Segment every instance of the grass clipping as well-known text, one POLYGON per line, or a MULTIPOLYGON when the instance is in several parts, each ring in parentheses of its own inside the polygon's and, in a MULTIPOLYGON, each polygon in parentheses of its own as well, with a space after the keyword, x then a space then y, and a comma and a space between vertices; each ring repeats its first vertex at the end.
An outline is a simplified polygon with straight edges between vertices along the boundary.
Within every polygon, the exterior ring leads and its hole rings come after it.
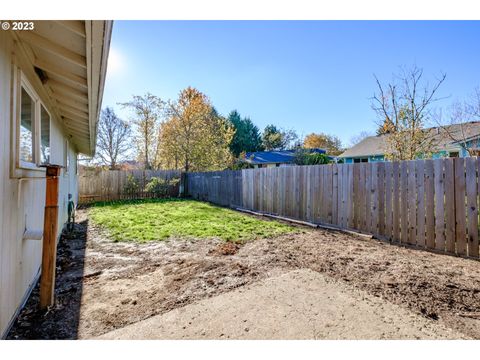
POLYGON ((165 240, 171 238, 219 238, 223 240, 238 243, 263 238, 269 238, 284 234, 298 232, 297 228, 275 221, 258 219, 232 210, 193 200, 171 199, 161 199, 98 204, 90 210, 90 217, 94 223, 106 229, 114 241, 128 241, 143 242, 159 240, 165 240))

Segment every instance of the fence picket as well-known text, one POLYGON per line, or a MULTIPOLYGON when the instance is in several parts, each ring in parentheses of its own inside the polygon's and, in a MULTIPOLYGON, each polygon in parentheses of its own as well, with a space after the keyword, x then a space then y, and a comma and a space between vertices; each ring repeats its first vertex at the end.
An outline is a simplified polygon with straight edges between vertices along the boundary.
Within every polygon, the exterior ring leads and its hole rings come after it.
POLYGON ((416 176, 415 161, 408 161, 408 197, 408 233, 408 238, 407 243, 412 245, 416 244, 416 214, 417 210, 416 187, 416 176))
POLYGON ((332 168, 332 224, 336 225, 340 225, 338 223, 338 191, 339 193, 338 184, 338 169, 339 165, 333 163, 332 168))
POLYGON ((456 229, 456 248, 457 254, 462 255, 467 255, 466 228, 466 211, 465 207, 466 205, 465 192, 466 188, 465 173, 465 158, 455 158, 454 161, 455 183, 455 207, 456 229))
POLYGON ((416 203, 417 207, 416 218, 416 245, 420 247, 425 247, 425 175, 424 160, 420 160, 415 162, 416 166, 415 168, 416 176, 416 184, 417 198, 416 203))
POLYGON ((391 241, 393 236, 393 209, 392 204, 393 206, 392 195, 392 183, 393 179, 392 175, 393 171, 393 164, 390 162, 386 162, 384 170, 385 171, 384 175, 385 179, 385 210, 384 208, 385 215, 385 219, 384 234, 387 239, 391 241))
POLYGON ((366 164, 358 163, 359 169, 359 184, 358 188, 359 204, 358 209, 359 207, 359 230, 367 231, 366 226, 366 188, 366 164))
POLYGON ((366 203, 365 224, 365 231, 372 233, 372 220, 371 222, 372 210, 371 192, 372 184, 372 163, 367 163, 365 164, 366 168, 365 178, 366 184, 366 189, 365 191, 366 195, 365 199, 366 203))
POLYGON ((331 165, 322 165, 316 167, 323 168, 324 174, 324 186, 326 190, 326 203, 324 206, 328 207, 327 208, 327 215, 326 222, 330 224, 333 223, 332 205, 334 200, 333 199, 333 166, 331 165))
MULTIPOLYGON (((446 251, 451 253, 455 253, 455 236, 456 238, 455 230, 456 226, 455 213, 455 188, 454 167, 453 158, 449 158, 444 160, 444 169, 445 173, 444 182, 445 196, 444 194, 445 204, 445 213, 444 217, 445 225, 445 235, 446 251)), ((441 247, 440 250, 444 251, 444 247, 441 247)))
POLYGON ((400 183, 401 185, 400 176, 400 162, 393 162, 392 166, 393 176, 393 207, 392 211, 393 223, 393 227, 392 232, 393 230, 392 238, 393 236, 392 242, 400 242, 401 234, 400 226, 401 216, 401 192, 400 183))
POLYGON ((478 187, 477 182, 477 169, 478 163, 476 158, 466 158, 466 185, 468 217, 468 255, 472 257, 478 257, 479 248, 478 231, 478 195, 477 191, 478 187))
MULTIPOLYGON (((445 172, 444 168, 445 162, 440 159, 435 159, 434 162, 434 169, 435 213, 435 249, 442 251, 446 250, 445 249, 445 225, 444 202, 445 195, 444 188, 445 183, 444 176, 445 172)), ((452 208, 447 206, 447 210, 448 209, 452 208)))
POLYGON ((405 161, 401 163, 400 171, 401 187, 401 227, 400 225, 401 232, 400 243, 408 243, 408 162, 405 161))
POLYGON ((377 196, 378 218, 377 222, 378 226, 378 233, 380 237, 385 238, 385 163, 381 161, 378 165, 377 174, 378 178, 377 179, 377 189, 378 187, 377 196))
POLYGON ((425 171, 425 199, 426 221, 426 235, 425 244, 428 249, 435 249, 435 202, 434 173, 433 160, 426 160, 424 165, 425 171))

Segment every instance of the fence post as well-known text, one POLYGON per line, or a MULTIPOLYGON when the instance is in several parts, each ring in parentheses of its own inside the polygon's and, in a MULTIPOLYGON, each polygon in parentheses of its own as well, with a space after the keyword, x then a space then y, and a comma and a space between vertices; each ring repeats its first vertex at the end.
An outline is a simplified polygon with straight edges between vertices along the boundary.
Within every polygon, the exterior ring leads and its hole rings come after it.
POLYGON ((42 249, 42 258, 40 286, 40 308, 45 309, 54 304, 55 269, 56 263, 58 216, 58 198, 59 186, 60 166, 54 165, 48 165, 46 172, 46 194, 44 220, 44 225, 42 249))

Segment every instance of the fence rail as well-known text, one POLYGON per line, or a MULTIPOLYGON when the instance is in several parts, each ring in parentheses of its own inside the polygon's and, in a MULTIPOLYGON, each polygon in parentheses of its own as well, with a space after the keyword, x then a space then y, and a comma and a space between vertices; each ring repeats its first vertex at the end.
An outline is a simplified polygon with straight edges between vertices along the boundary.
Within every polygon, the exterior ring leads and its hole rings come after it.
POLYGON ((154 198, 172 196, 178 196, 179 190, 179 183, 169 186, 165 193, 161 194, 154 192, 145 191, 146 184, 154 177, 170 181, 171 180, 180 178, 181 174, 180 170, 134 170, 130 171, 118 170, 88 170, 82 169, 79 175, 79 204, 84 204, 99 201, 124 200, 154 198), (137 190, 126 189, 129 175, 133 176, 138 186, 137 190))
POLYGON ((470 157, 411 161, 283 167, 186 174, 186 191, 191 197, 225 206, 239 207, 316 223, 333 225, 341 228, 358 230, 395 243, 407 244, 448 253, 479 258, 479 218, 478 209, 480 189, 479 175, 480 158, 470 157))

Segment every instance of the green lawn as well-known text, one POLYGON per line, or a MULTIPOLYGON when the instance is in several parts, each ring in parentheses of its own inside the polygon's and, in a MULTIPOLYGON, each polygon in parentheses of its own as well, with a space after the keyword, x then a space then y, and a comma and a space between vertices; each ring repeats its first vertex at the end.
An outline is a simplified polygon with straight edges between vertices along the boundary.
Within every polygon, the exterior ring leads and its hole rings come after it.
POLYGON ((157 240, 163 240, 171 238, 210 238, 214 237, 233 242, 243 242, 255 239, 272 237, 283 234, 297 232, 298 229, 276 221, 261 220, 232 210, 211 205, 207 203, 192 200, 170 199, 151 200, 98 204, 90 210, 90 217, 94 223, 104 227, 115 241, 132 241, 143 242, 157 240))

